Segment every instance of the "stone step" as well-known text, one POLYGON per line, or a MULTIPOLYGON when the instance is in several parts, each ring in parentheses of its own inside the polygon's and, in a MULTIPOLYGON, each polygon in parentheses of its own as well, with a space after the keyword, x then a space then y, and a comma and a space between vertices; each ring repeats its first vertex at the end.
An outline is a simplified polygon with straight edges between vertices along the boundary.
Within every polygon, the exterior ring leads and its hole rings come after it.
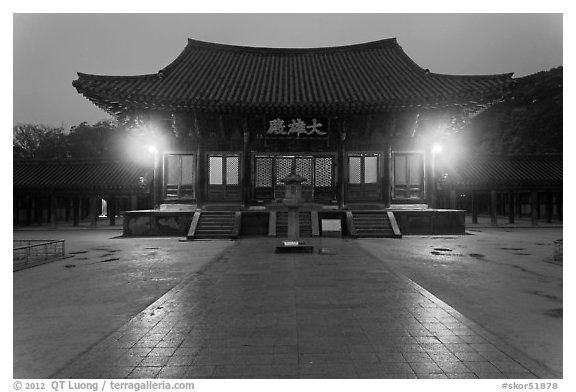
POLYGON ((196 239, 217 239, 232 238, 234 231, 236 222, 235 211, 202 211, 199 217, 195 230, 193 238, 196 239))
POLYGON ((199 224, 206 225, 228 225, 232 226, 234 224, 234 220, 221 221, 213 220, 204 220, 200 219, 199 222, 199 224))
POLYGON ((379 238, 380 237, 394 237, 394 231, 386 212, 377 212, 373 211, 369 212, 354 211, 352 214, 352 218, 356 235, 356 236, 361 237, 379 238))

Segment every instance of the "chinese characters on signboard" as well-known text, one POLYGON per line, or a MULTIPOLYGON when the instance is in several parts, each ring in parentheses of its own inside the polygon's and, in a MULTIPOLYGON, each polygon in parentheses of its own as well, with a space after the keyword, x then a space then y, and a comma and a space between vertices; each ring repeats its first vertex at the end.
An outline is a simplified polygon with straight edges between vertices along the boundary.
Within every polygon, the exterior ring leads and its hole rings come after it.
POLYGON ((266 133, 267 136, 293 136, 297 137, 324 136, 328 135, 323 129, 323 124, 315 118, 311 119, 308 123, 299 118, 293 119, 287 124, 284 119, 276 118, 277 119, 270 120, 268 129, 266 133))

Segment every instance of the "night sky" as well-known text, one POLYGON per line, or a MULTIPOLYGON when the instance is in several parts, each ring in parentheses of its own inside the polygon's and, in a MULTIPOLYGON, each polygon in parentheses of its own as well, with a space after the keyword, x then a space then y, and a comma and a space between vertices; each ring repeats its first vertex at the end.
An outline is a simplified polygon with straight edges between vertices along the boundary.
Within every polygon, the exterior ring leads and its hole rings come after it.
POLYGON ((518 77, 563 65, 563 14, 372 14, 13 14, 14 94, 13 124, 28 123, 70 127, 84 121, 91 123, 108 118, 107 114, 78 94, 71 84, 78 72, 108 75, 133 75, 154 73, 172 62, 186 46, 188 38, 233 45, 279 47, 314 47, 348 45, 395 37, 408 55, 419 65, 436 73, 457 74, 493 74, 513 72, 518 77))

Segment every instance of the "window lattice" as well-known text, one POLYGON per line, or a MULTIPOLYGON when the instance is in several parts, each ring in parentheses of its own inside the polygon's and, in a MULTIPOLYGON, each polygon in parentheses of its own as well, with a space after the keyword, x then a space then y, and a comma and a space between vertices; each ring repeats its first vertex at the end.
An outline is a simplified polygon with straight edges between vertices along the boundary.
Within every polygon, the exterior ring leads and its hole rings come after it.
POLYGON ((222 157, 215 156, 211 156, 209 159, 209 183, 212 185, 219 185, 223 184, 222 171, 222 157))
POLYGON ((420 185, 423 174, 422 167, 422 154, 412 154, 408 156, 409 170, 409 181, 410 185, 420 185))
POLYGON ((296 158, 296 173, 306 179, 303 183, 303 184, 310 185, 312 182, 312 159, 310 158, 296 158))
POLYGON ((377 183, 378 177, 378 156, 365 156, 364 159, 365 164, 364 183, 368 184, 371 183, 377 183))
POLYGON ((398 154, 394 156, 394 181, 396 185, 407 185, 407 156, 398 154))
POLYGON ((360 184, 361 182, 361 157, 349 157, 349 182, 352 184, 360 184))
POLYGON ((273 158, 256 158, 256 187, 261 188, 265 188, 272 187, 272 168, 273 158))
POLYGON ((292 162, 292 158, 277 158, 276 161, 276 183, 279 184, 283 184, 282 179, 283 179, 291 173, 292 162))
POLYGON ((315 187, 328 187, 332 186, 332 157, 327 157, 323 158, 315 158, 315 187))
POLYGON ((182 185, 192 185, 193 183, 193 163, 194 163, 192 155, 183 155, 181 156, 182 162, 182 185))
POLYGON ((229 185, 235 185, 239 184, 239 156, 227 156, 226 159, 226 183, 229 185))
POLYGON ((178 155, 167 155, 165 159, 166 165, 166 183, 169 185, 178 185, 180 177, 180 163, 178 155))

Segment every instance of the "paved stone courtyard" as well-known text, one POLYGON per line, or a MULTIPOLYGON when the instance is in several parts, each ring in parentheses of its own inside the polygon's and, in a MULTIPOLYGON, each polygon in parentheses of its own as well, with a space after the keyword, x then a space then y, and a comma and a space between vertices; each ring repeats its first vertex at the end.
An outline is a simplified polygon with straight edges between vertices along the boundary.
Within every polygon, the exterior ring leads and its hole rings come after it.
POLYGON ((277 254, 273 251, 279 240, 264 238, 243 238, 200 271, 191 275, 127 323, 55 374, 54 378, 399 378, 554 378, 559 377, 485 330, 409 279, 392 271, 389 267, 348 239, 310 239, 308 243, 315 246, 315 254, 277 254))

